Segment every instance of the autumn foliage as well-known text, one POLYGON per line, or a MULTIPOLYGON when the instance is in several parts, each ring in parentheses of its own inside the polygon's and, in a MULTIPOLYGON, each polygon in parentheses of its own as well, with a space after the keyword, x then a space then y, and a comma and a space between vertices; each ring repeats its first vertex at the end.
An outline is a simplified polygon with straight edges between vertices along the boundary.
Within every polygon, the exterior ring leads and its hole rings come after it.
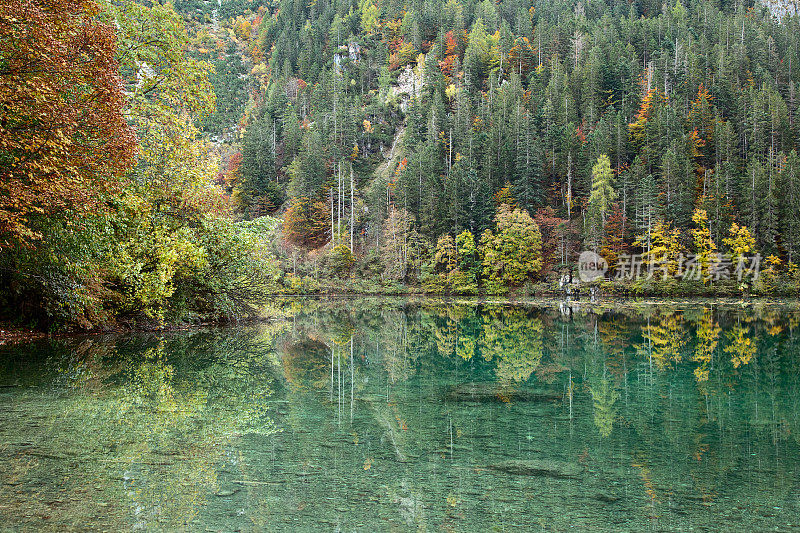
POLYGON ((32 215, 47 215, 65 209, 90 212, 98 207, 99 193, 112 182, 107 179, 119 175, 132 165, 136 144, 135 139, 122 114, 124 96, 115 58, 116 40, 114 29, 96 19, 99 8, 94 2, 66 0, 0 0, 0 107, 2 111, 0 122, 0 250, 16 242, 29 242, 39 237, 28 222, 32 215))
POLYGON ((304 197, 294 198, 285 214, 284 221, 284 236, 290 242, 311 248, 318 248, 327 242, 329 238, 330 213, 326 203, 304 197))

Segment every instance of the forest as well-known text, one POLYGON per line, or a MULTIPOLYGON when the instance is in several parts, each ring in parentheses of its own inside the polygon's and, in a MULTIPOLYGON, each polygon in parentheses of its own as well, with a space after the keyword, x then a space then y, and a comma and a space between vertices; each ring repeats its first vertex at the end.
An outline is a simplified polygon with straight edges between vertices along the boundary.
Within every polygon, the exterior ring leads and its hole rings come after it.
POLYGON ((609 0, 242 0, 161 2, 142 0, 0 0, 0 319, 52 330, 158 326, 251 318, 277 294, 349 293, 537 296, 559 293, 565 274, 575 274, 579 253, 588 249, 606 258, 610 272, 590 284, 604 293, 631 295, 796 296, 800 290, 800 171, 797 79, 800 75, 800 19, 792 2, 609 0), (658 274, 619 279, 611 274, 634 255, 641 258, 643 271, 658 274), (720 275, 722 265, 740 265, 748 259, 749 277, 720 275), (681 277, 688 257, 697 264, 697 277, 681 277))

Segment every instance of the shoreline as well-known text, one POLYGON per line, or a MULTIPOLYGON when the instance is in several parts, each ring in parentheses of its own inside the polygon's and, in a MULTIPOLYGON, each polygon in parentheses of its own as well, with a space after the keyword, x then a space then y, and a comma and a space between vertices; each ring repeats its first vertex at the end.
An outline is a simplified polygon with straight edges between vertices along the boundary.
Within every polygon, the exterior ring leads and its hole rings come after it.
MULTIPOLYGON (((378 299, 440 302, 444 304, 503 305, 559 305, 568 304, 572 307, 629 304, 652 305, 666 304, 675 305, 710 304, 749 306, 760 304, 777 305, 800 305, 800 297, 781 297, 756 295, 738 296, 692 296, 624 295, 610 294, 593 297, 587 294, 567 297, 550 294, 528 296, 452 295, 416 293, 412 292, 399 294, 353 293, 338 292, 334 293, 294 294, 276 294, 272 304, 304 299, 321 301, 328 300, 378 299)), ((282 319, 278 314, 231 320, 212 320, 195 323, 167 324, 159 327, 148 324, 92 330, 79 330, 50 332, 36 328, 16 326, 0 320, 0 347, 47 339, 68 338, 81 336, 118 335, 141 333, 161 334, 207 328, 222 328, 263 323, 282 319)))

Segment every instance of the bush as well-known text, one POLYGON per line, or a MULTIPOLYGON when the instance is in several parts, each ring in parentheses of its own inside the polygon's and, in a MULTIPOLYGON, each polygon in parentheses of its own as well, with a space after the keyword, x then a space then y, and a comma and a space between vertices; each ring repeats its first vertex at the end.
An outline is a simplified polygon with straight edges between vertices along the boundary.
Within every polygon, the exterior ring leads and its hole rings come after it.
POLYGON ((447 281, 452 293, 458 295, 478 295, 478 285, 475 277, 459 269, 455 269, 448 274, 447 281))
POLYGON ((330 252, 328 259, 331 268, 334 273, 338 275, 341 275, 350 271, 355 262, 353 254, 349 247, 343 244, 337 244, 330 252))
POLYGON ((191 276, 181 281, 194 296, 190 307, 209 314, 216 318, 232 319, 256 315, 259 306, 267 301, 270 295, 276 293, 279 274, 276 257, 271 253, 272 238, 277 228, 278 222, 270 217, 261 217, 251 221, 235 222, 228 218, 206 217, 199 231, 199 244, 205 249, 207 257, 207 269, 194 271, 191 276))

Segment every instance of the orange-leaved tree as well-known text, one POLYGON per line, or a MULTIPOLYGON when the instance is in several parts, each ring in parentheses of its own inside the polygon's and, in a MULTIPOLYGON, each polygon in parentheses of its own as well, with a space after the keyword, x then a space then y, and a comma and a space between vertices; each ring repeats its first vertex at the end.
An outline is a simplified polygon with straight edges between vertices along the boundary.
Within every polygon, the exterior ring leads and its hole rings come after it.
POLYGON ((293 243, 314 249, 324 245, 330 238, 329 226, 330 212, 326 203, 322 201, 310 199, 306 197, 299 197, 293 199, 284 216, 284 234, 287 240, 293 243))
POLYGON ((116 58, 117 45, 114 29, 99 20, 100 9, 94 2, 83 0, 0 0, 0 250, 16 243, 30 243, 40 237, 30 225, 31 216, 55 214, 64 209, 87 212, 98 210, 104 190, 123 172, 132 165, 136 147, 135 136, 122 115, 124 96, 116 58))

